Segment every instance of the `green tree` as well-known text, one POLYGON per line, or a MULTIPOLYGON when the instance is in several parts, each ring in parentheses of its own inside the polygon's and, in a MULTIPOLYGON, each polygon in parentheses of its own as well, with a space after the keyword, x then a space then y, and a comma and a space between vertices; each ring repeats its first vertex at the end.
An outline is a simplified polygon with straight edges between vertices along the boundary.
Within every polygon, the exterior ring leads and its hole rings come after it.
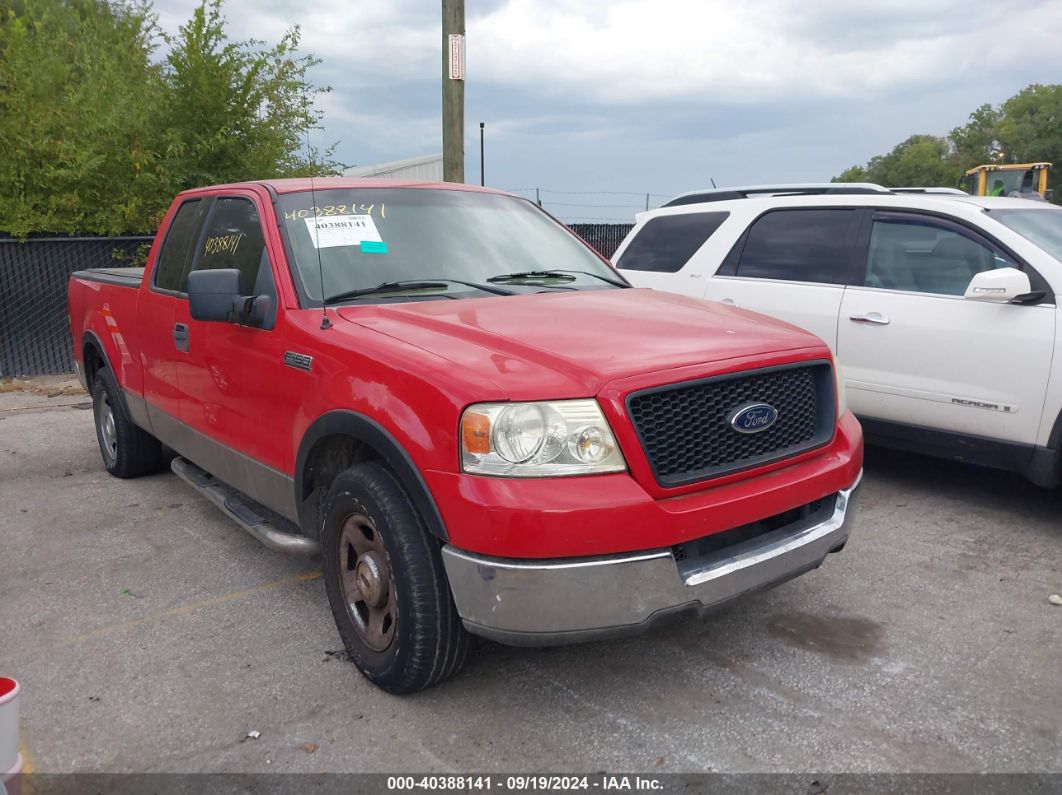
POLYGON ((835 177, 833 181, 850 181, 867 180, 889 186, 907 184, 952 186, 967 168, 993 162, 1012 163, 1048 161, 1055 164, 1050 177, 1055 202, 1062 203, 1062 85, 1032 84, 997 107, 985 103, 971 113, 966 124, 953 129, 946 139, 929 136, 913 136, 889 153, 872 158, 865 167, 853 166, 835 177))
POLYGON ((853 166, 834 179, 835 182, 867 181, 888 187, 909 186, 950 186, 956 184, 961 174, 946 139, 930 135, 913 135, 887 154, 873 157, 865 167, 853 166))
POLYGON ((1008 162, 1020 162, 1049 161, 1058 163, 1062 168, 1062 85, 1048 85, 1032 84, 1003 103, 1000 110, 997 132, 1000 144, 1008 162))
POLYGON ((998 137, 1007 162, 1032 162, 1047 161, 1055 164, 1048 176, 1054 203, 1062 203, 1062 85, 1048 85, 1032 84, 1001 105, 1001 117, 998 127, 998 137))
POLYGON ((951 131, 949 138, 953 146, 957 162, 964 171, 975 166, 992 162, 1001 156, 1001 146, 998 139, 1001 111, 988 104, 984 104, 971 113, 966 124, 951 131))
POLYGON ((342 167, 332 156, 334 146, 322 152, 305 144, 308 133, 319 126, 320 113, 314 109, 314 97, 332 89, 313 86, 306 73, 321 61, 312 55, 298 55, 299 27, 290 28, 276 45, 267 48, 262 41, 231 42, 227 39, 221 0, 204 0, 175 37, 165 39, 170 51, 162 68, 167 100, 159 118, 163 121, 165 169, 176 179, 176 189, 253 179, 335 173, 342 167))
POLYGON ((152 113, 160 98, 159 68, 151 63, 155 21, 147 6, 133 3, 108 3, 101 0, 25 0, 16 6, 5 2, 0 20, 0 230, 21 236, 36 231, 59 232, 114 233, 142 227, 146 217, 154 217, 168 187, 157 173, 152 113))
POLYGON ((865 182, 869 181, 867 169, 862 166, 857 165, 853 165, 837 176, 832 178, 832 182, 850 183, 855 182, 865 182))
POLYGON ((229 42, 219 0, 204 0, 175 38, 161 35, 148 0, 0 0, 0 232, 23 236, 36 232, 107 234, 153 231, 175 193, 190 186, 296 175, 336 173, 340 167, 329 148, 322 151, 304 146, 307 134, 321 123, 313 101, 325 88, 315 87, 306 75, 319 59, 297 53, 299 31, 293 27, 273 47, 257 41, 229 42), (160 41, 168 48, 162 60, 156 57, 160 41))

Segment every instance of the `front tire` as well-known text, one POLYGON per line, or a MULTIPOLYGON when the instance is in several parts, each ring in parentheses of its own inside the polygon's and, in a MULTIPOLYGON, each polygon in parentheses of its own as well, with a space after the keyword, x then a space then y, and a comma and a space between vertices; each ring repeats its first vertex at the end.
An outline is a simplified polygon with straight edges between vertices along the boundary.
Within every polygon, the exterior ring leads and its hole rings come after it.
POLYGON ((103 368, 96 374, 91 391, 96 433, 104 465, 109 474, 124 479, 137 477, 159 471, 163 462, 163 452, 161 444, 157 439, 133 423, 128 413, 118 385, 109 369, 103 368))
POLYGON ((340 636, 352 661, 366 677, 383 689, 396 694, 410 693, 438 684, 459 672, 467 660, 471 641, 453 604, 437 541, 427 530, 414 506, 390 471, 378 463, 361 463, 336 476, 326 497, 322 542, 322 560, 327 593, 340 636))

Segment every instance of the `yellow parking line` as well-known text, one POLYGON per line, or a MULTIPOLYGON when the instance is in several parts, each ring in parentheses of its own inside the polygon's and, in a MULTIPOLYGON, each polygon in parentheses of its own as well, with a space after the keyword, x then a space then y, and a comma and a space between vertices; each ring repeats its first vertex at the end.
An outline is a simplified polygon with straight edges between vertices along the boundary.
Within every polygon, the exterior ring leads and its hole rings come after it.
MULTIPOLYGON (((186 615, 195 611, 237 601, 256 594, 321 578, 321 571, 307 571, 299 574, 254 586, 244 590, 227 593, 220 596, 181 606, 148 614, 139 618, 103 627, 82 634, 58 640, 55 646, 63 647, 123 632, 130 629, 172 617, 186 615)), ((0 659, 0 663, 6 663, 18 655, 0 659)))
POLYGON ((19 742, 19 751, 22 757, 23 762, 22 773, 25 775, 33 774, 36 770, 36 766, 33 758, 23 743, 19 742))
POLYGON ((113 634, 170 617, 184 615, 203 609, 239 600, 255 594, 317 579, 322 576, 320 571, 309 571, 285 578, 261 584, 245 590, 232 592, 213 598, 150 614, 137 619, 104 627, 60 641, 58 645, 63 646, 75 644, 88 640, 113 634))

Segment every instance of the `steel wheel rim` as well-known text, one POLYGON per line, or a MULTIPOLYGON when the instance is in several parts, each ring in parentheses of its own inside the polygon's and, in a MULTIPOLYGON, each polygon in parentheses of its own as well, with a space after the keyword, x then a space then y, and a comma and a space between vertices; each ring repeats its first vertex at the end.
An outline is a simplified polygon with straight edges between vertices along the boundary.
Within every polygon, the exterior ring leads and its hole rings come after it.
POLYGON ((106 393, 100 399, 99 426, 104 454, 111 462, 117 459, 117 436, 114 413, 106 393))
POLYGON ((385 651, 393 643, 397 617, 395 587, 383 542, 374 522, 364 514, 356 513, 346 518, 339 534, 338 564, 343 598, 347 613, 362 641, 373 651, 385 651))

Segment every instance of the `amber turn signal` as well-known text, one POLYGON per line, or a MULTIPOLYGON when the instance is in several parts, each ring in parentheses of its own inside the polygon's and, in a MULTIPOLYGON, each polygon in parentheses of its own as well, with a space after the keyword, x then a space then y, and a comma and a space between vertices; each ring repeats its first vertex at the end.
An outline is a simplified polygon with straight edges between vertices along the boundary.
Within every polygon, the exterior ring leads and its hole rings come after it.
POLYGON ((485 455, 490 453, 490 419, 485 415, 472 411, 466 411, 462 418, 462 427, 461 432, 464 452, 485 455))

